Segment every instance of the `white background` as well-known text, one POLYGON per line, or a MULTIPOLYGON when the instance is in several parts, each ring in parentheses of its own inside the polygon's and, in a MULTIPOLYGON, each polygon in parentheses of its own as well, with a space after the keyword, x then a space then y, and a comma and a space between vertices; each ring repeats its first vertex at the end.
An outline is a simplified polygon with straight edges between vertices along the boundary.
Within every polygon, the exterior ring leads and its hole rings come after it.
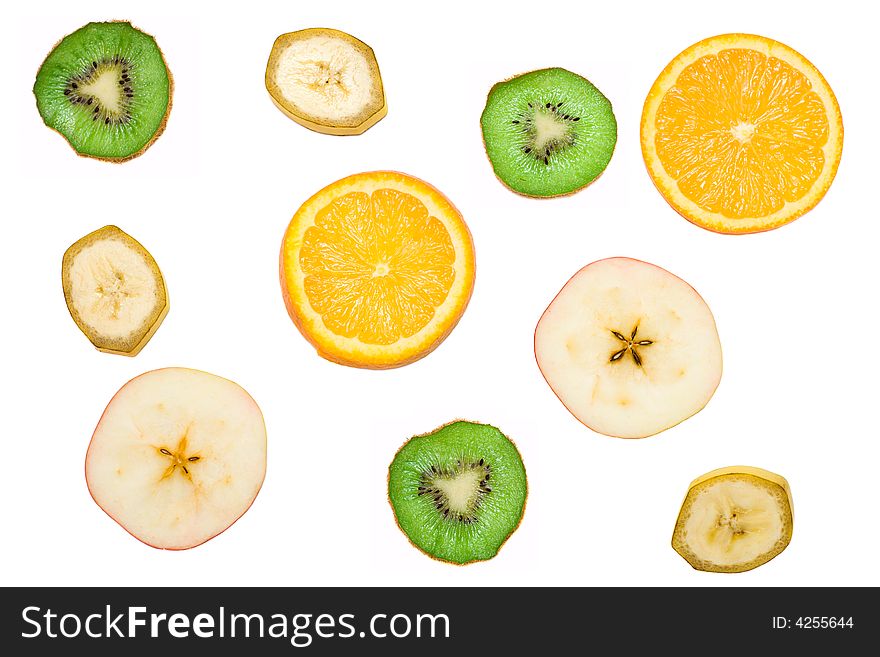
POLYGON ((878 271, 876 33, 854 3, 654 2, 637 11, 620 3, 404 3, 349 1, 216 4, 190 12, 185 2, 93 2, 80 11, 70 2, 20 3, 19 15, 3 9, 2 194, 2 510, 0 582, 9 585, 879 585, 877 497, 878 271), (691 225, 669 208, 651 184, 640 156, 638 123, 645 94, 666 62, 700 38, 736 30, 771 36, 801 51, 823 72, 839 98, 847 132, 837 179, 820 206, 794 223, 768 234, 718 236, 691 225), (475 239, 478 268, 473 300, 455 332, 428 358, 399 370, 376 372, 339 367, 318 357, 289 321, 278 290, 277 259, 282 233, 297 207, 314 192, 346 174, 391 168, 419 176, 441 189, 462 210, 475 239), (665 267, 694 285, 715 313, 724 351, 725 375, 705 411, 663 434, 637 442, 608 438, 584 428, 562 407, 541 377, 532 355, 533 328, 548 302, 575 271, 592 260, 628 255, 665 267), (243 385, 263 408, 270 438, 266 483, 251 510, 227 532, 199 548, 179 553, 157 551, 133 539, 92 502, 84 482, 83 461, 92 430, 113 392, 138 373, 165 366, 188 366, 219 374, 243 385), (458 417, 496 424, 517 443, 529 474, 530 494, 523 523, 494 560, 461 568, 433 561, 412 547, 396 527, 386 496, 386 467, 404 440, 458 417), (55 42, 87 21, 125 18, 157 37, 176 80, 174 104, 166 132, 143 157, 119 166, 76 157, 61 137, 43 126, 30 91, 39 64, 55 42), (567 199, 529 201, 497 182, 483 152, 478 120, 490 85, 513 74, 548 66, 564 66, 589 78, 611 99, 619 124, 619 141, 609 168, 597 184, 567 199), (733 463, 761 466, 789 478, 797 516, 792 544, 780 557, 749 574, 715 575, 695 572, 668 545, 678 509, 691 478, 733 463), (149 345, 134 360, 96 352, 69 318, 60 284, 61 254, 79 237, 110 222, 118 225, 149 248, 164 272, 171 298, 171 312, 149 345), (371 44, 378 57, 388 98, 389 116, 362 136, 342 138, 311 133, 276 110, 264 88, 264 66, 278 34, 313 26, 337 27, 371 44))

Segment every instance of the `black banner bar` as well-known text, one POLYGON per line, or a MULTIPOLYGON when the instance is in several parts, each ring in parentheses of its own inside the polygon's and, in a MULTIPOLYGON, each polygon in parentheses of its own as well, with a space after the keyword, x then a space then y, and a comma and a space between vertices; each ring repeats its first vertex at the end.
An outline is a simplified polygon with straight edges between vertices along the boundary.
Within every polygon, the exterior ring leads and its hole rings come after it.
POLYGON ((803 588, 589 588, 237 588, 143 589, 95 588, 4 589, 0 620, 4 655, 59 654, 62 649, 83 649, 88 656, 139 654, 142 649, 161 650, 162 657, 199 654, 192 650, 255 650, 257 655, 283 655, 301 652, 317 655, 361 654, 365 649, 387 655, 433 655, 453 650, 460 655, 522 654, 527 651, 583 649, 583 655, 602 646, 615 646, 615 654, 630 654, 633 649, 678 649, 680 654, 697 654, 700 646, 749 646, 750 654, 767 654, 771 650, 809 647, 811 651, 827 648, 837 654, 855 654, 880 639, 875 589, 803 588))

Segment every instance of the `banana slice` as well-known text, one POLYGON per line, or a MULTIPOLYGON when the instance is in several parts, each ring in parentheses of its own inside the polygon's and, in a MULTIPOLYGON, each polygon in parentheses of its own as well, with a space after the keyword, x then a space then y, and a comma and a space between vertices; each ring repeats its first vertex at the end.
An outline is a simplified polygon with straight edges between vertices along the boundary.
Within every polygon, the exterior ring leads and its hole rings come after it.
POLYGON ((715 393, 722 373, 722 352, 713 316, 705 301, 689 284, 662 268, 633 259, 619 257, 596 261, 577 272, 556 296, 539 321, 535 334, 535 353, 538 366, 554 393, 577 419, 598 433, 623 438, 644 438, 678 424, 701 410, 715 393))
POLYGON ((168 298, 164 280, 156 262, 141 244, 117 227, 110 225, 90 233, 73 244, 64 254, 62 264, 62 286, 68 309, 76 324, 98 350, 109 353, 135 356, 155 333, 168 311, 168 298))
POLYGON ((731 573, 748 571, 766 563, 784 550, 791 540, 793 529, 793 508, 791 494, 787 481, 783 477, 762 469, 746 466, 733 466, 712 471, 692 482, 678 517, 672 539, 672 547, 694 568, 702 571, 731 573))
POLYGON ((371 48, 351 35, 333 29, 313 28, 281 35, 275 41, 268 62, 265 81, 268 92, 275 103, 288 117, 306 127, 321 133, 337 135, 354 135, 363 133, 387 114, 387 106, 378 64, 371 48))

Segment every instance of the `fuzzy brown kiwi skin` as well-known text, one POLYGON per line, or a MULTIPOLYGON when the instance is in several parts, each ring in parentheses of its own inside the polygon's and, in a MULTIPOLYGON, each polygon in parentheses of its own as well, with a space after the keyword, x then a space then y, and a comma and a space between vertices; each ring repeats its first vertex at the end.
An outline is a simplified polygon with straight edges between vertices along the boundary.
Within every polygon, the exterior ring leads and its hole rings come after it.
POLYGON ((458 418, 445 423, 431 431, 413 436, 406 440, 396 452, 394 457, 389 465, 386 477, 386 497, 398 528, 410 544, 419 551, 437 562, 462 567, 477 563, 489 561, 496 558, 506 543, 521 524, 525 515, 528 499, 528 477, 522 455, 515 442, 498 428, 493 425, 485 425, 495 429, 511 442, 519 455, 525 475, 525 495, 521 514, 518 522, 507 535, 499 546, 494 556, 489 559, 477 559, 460 563, 444 559, 427 552, 412 541, 409 536, 400 525, 388 491, 390 490, 390 467, 399 452, 410 442, 415 439, 436 433, 446 427, 459 422, 466 422, 472 424, 485 424, 476 421, 458 418))
MULTIPOLYGON (((569 197, 580 192, 589 187, 601 178, 607 170, 610 163, 616 150, 616 140, 608 163, 601 173, 592 180, 584 185, 568 192, 557 194, 550 196, 543 196, 525 193, 512 188, 502 179, 496 174, 494 166, 492 166, 493 174, 500 183, 510 191, 524 198, 539 200, 544 200, 569 197)), ((525 74, 537 72, 549 69, 534 69, 536 70, 527 71, 513 75, 493 85, 487 95, 486 100, 486 105, 493 91, 499 86, 525 74)), ((488 152, 485 138, 481 125, 480 130, 481 140, 484 147, 484 152, 491 165, 491 161, 488 156, 488 152)))
MULTIPOLYGON (((44 125, 61 136, 74 153, 80 157, 119 164, 127 162, 140 156, 162 135, 165 130, 172 106, 174 86, 174 81, 163 52, 154 36, 140 29, 129 21, 122 19, 114 19, 104 22, 117 23, 127 23, 133 28, 154 39, 164 65, 169 82, 168 102, 163 119, 151 139, 139 151, 123 157, 104 157, 78 152, 61 132, 44 121, 44 125)), ((67 35, 55 43, 38 68, 39 72, 49 55, 54 51, 67 35)))

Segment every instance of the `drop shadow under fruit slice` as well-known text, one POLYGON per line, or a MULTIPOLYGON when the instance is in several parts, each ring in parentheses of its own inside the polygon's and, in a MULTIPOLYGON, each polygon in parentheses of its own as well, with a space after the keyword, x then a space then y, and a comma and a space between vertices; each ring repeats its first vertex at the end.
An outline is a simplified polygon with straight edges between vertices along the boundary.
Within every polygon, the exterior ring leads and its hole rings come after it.
POLYGON ((573 193, 589 185, 607 168, 613 153, 617 137, 617 123, 609 100, 587 79, 561 68, 550 68, 523 74, 492 86, 480 121, 485 149, 497 177, 510 189, 525 196, 552 197, 573 193))
POLYGON ((108 161, 123 162, 138 156, 151 146, 164 130, 171 107, 173 83, 162 53, 153 37, 133 27, 129 22, 90 23, 62 39, 45 59, 37 75, 33 90, 40 114, 47 126, 59 132, 79 155, 108 161))
POLYGON ((412 438, 398 451, 389 468, 388 487, 389 500, 398 525, 414 546, 432 558, 460 565, 493 558, 505 542, 518 527, 524 513, 527 495, 527 481, 522 459, 515 445, 495 427, 463 421, 455 421, 427 434, 412 438))

